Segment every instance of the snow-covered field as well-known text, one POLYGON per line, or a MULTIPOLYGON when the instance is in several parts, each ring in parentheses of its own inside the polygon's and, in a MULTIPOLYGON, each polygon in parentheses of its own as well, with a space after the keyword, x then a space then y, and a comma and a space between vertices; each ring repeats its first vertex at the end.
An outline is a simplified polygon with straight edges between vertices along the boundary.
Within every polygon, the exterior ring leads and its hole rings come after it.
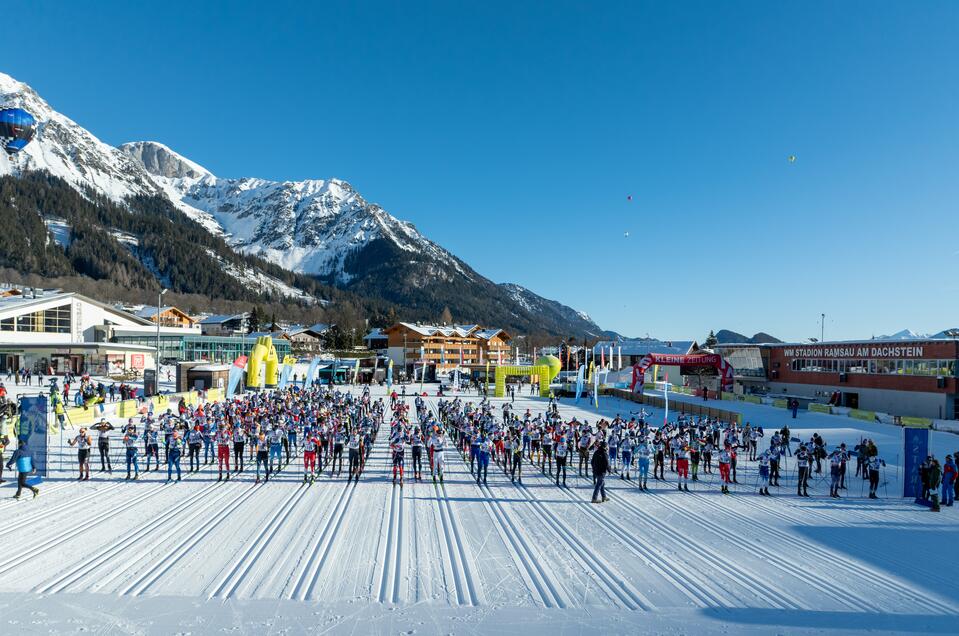
MULTIPOLYGON (((743 460, 734 494, 723 497, 710 475, 683 494, 671 483, 652 482, 649 495, 614 477, 608 504, 591 505, 591 482, 572 473, 568 490, 555 487, 545 475, 528 470, 520 487, 491 467, 489 486, 476 486, 460 456, 450 451, 446 486, 411 482, 401 489, 390 484, 385 436, 380 435, 361 483, 352 486, 327 474, 311 486, 303 485, 296 462, 268 484, 254 486, 249 471, 230 483, 217 483, 213 464, 175 484, 165 484, 165 470, 130 483, 124 481, 119 444, 114 444, 114 476, 94 472, 92 482, 75 483, 75 458, 70 449, 36 500, 13 501, 10 479, 0 489, 0 621, 4 633, 383 633, 430 634, 729 633, 734 634, 906 632, 959 633, 959 597, 953 575, 959 563, 954 507, 935 514, 901 498, 896 464, 901 453, 900 429, 826 415, 804 413, 789 425, 803 438, 818 430, 831 446, 872 436, 888 464, 880 501, 866 500, 859 480, 852 476, 843 500, 828 498, 828 482, 812 480, 813 499, 795 498, 795 465, 787 459, 782 486, 771 499, 755 495, 755 466, 743 460)), ((752 423, 779 428, 789 415, 781 409, 743 405, 752 423)), ((939 457, 959 447, 958 437, 934 432, 931 445, 939 457)), ((637 405, 607 398, 598 410, 609 417, 637 410, 637 405)), ((561 405, 561 414, 595 420, 598 413, 586 403, 561 405)), ((544 408, 542 400, 522 397, 515 404, 517 412, 544 408)))

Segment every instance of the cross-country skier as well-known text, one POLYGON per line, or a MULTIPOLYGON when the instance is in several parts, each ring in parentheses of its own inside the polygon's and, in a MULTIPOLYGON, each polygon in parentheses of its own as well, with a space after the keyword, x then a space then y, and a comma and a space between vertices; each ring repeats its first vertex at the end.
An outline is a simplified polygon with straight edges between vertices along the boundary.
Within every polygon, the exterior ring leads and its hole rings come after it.
POLYGON ((69 441, 70 446, 77 446, 78 450, 78 457, 79 475, 78 480, 90 480, 89 459, 89 452, 92 444, 92 440, 85 427, 81 427, 77 436, 69 441))
POLYGON ((135 473, 132 478, 135 480, 139 478, 139 469, 137 457, 138 451, 136 444, 139 438, 135 426, 129 425, 124 436, 123 440, 125 448, 126 458, 126 480, 131 479, 131 465, 134 469, 135 473))
POLYGON ((112 467, 110 459, 110 442, 109 431, 114 430, 114 426, 106 421, 104 418, 99 423, 91 427, 98 431, 98 449, 100 458, 101 468, 99 472, 107 472, 112 474, 112 467))
MULTIPOLYGON (((217 482, 224 479, 224 467, 226 472, 226 480, 230 480, 230 457, 232 438, 232 430, 228 427, 219 426, 216 436, 217 460, 219 473, 217 482)), ((242 457, 242 450, 240 454, 242 457)))
POLYGON ((726 441, 724 448, 719 454, 719 469, 722 485, 721 492, 724 494, 730 494, 729 488, 730 480, 731 445, 732 444, 726 441))
POLYGON ((438 477, 441 484, 443 481, 445 462, 445 438, 443 429, 440 428, 433 433, 430 439, 429 444, 432 460, 431 472, 434 484, 438 477))

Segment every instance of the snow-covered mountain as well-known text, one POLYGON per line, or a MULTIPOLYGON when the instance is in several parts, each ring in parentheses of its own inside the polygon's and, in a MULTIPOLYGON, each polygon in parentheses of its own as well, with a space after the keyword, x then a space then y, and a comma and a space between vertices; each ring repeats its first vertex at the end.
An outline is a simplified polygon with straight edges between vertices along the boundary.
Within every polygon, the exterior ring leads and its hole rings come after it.
POLYGON ((0 72, 0 103, 7 107, 22 107, 38 119, 38 128, 34 140, 12 161, 0 152, 0 174, 8 174, 31 170, 45 170, 64 179, 79 190, 88 187, 118 202, 130 196, 157 194, 161 191, 142 165, 120 150, 101 141, 77 123, 54 110, 29 86, 0 72))
POLYGON ((385 239, 412 255, 425 256, 442 265, 436 273, 450 281, 455 273, 472 279, 473 274, 454 256, 419 233, 412 224, 396 219, 377 205, 369 203, 348 183, 338 179, 277 182, 254 178, 222 179, 157 142, 135 142, 120 146, 121 150, 140 163, 179 207, 213 231, 222 232, 237 250, 261 256, 291 271, 315 275, 338 284, 348 284, 352 278, 346 267, 346 257, 377 239, 385 239))
MULTIPOLYGON (((262 281, 276 281, 266 286, 271 294, 302 299, 305 293, 275 278, 308 275, 376 302, 391 302, 411 318, 434 319, 446 305, 458 320, 478 321, 522 332, 546 331, 567 335, 604 334, 588 316, 515 285, 497 286, 445 249, 422 235, 412 224, 393 217, 381 207, 364 199, 348 182, 336 178, 282 182, 251 178, 222 178, 162 144, 150 141, 129 143, 117 148, 105 143, 71 119, 57 112, 29 86, 0 72, 0 105, 23 107, 40 121, 35 139, 15 159, 0 158, 0 174, 22 175, 42 170, 69 183, 75 190, 96 192, 124 206, 134 197, 164 199, 238 253, 257 256, 282 268, 271 276, 211 255, 208 265, 237 280, 252 275, 250 285, 259 289, 262 281)), ((168 275, 153 269, 154 256, 143 246, 135 254, 158 278, 168 275)), ((70 236, 56 244, 69 245, 70 236)), ((59 224, 61 234, 71 229, 59 224)))
POLYGON ((904 329, 898 332, 889 335, 877 336, 873 339, 880 340, 909 340, 932 339, 939 339, 951 337, 948 333, 959 333, 959 329, 956 328, 952 329, 946 329, 933 334, 919 333, 909 329, 904 329))

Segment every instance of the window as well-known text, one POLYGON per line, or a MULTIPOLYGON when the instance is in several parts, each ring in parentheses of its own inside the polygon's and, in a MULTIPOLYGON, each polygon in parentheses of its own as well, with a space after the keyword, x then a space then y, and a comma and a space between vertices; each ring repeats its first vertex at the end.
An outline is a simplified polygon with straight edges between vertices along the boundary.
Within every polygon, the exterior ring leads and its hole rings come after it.
POLYGON ((14 326, 15 319, 11 317, 12 318, 7 318, 0 320, 0 331, 15 331, 15 324, 14 326))
POLYGON ((35 321, 36 313, 31 313, 16 317, 16 330, 22 332, 30 332, 35 331, 35 321))

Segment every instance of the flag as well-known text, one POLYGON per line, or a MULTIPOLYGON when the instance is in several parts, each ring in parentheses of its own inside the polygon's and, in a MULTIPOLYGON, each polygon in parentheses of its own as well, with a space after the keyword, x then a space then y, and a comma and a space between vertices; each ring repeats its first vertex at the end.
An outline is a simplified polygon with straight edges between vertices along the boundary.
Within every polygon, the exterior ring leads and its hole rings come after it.
POLYGON ((393 372, 394 362, 391 358, 390 360, 387 372, 386 381, 388 390, 392 390, 393 376, 393 372))
POLYGON ((489 360, 486 361, 485 376, 485 384, 486 392, 488 395, 489 387, 489 378, 490 364, 489 360))
POLYGON ((353 382, 351 383, 356 384, 358 381, 358 377, 360 365, 360 359, 356 357, 355 362, 354 369, 353 382))
POLYGON ((593 373, 593 388, 594 405, 597 409, 599 405, 598 395, 599 397, 599 369, 595 369, 593 373))
POLYGON ((445 345, 441 345, 441 361, 440 359, 441 364, 445 365, 446 361, 445 354, 445 345))
POLYGON ((668 371, 665 376, 664 393, 664 402, 665 406, 664 421, 664 426, 668 421, 668 410, 669 406, 668 401, 669 386, 668 375, 668 371))
POLYGON ((599 367, 604 368, 606 364, 605 361, 605 346, 601 346, 601 363, 599 367))
POLYGON ((617 364, 618 369, 622 369, 623 364, 622 361, 622 349, 621 345, 619 346, 618 347, 618 366, 617 364))
POLYGON ((576 384, 576 393, 575 402, 578 404, 580 398, 584 387, 585 376, 585 372, 586 368, 585 365, 580 365, 578 370, 576 384))

